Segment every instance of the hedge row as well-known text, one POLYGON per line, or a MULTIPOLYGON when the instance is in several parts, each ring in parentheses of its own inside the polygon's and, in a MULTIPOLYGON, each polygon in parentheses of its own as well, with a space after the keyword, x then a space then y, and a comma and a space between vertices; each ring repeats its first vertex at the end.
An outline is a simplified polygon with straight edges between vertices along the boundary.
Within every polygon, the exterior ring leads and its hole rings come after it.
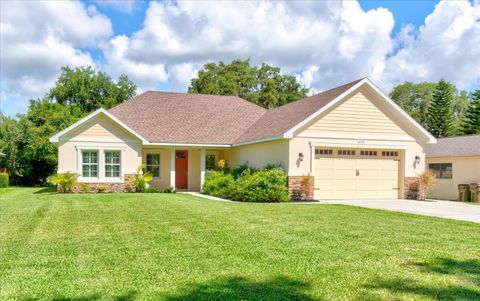
POLYGON ((213 171, 208 173, 204 184, 202 192, 209 195, 227 198, 237 201, 250 202, 284 202, 289 200, 287 185, 287 177, 282 168, 270 166, 261 170, 254 170, 242 167, 242 172, 234 171, 213 171))

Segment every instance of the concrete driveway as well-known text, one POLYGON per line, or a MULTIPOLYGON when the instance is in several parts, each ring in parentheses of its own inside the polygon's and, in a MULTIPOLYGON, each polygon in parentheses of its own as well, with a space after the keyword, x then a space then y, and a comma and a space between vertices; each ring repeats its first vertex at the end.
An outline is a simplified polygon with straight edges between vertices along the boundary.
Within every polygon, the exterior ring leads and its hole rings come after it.
POLYGON ((398 200, 324 200, 311 204, 340 204, 356 206, 368 208, 417 214, 452 219, 475 222, 480 224, 480 205, 473 205, 464 203, 449 201, 430 200, 426 201, 406 200, 398 200))

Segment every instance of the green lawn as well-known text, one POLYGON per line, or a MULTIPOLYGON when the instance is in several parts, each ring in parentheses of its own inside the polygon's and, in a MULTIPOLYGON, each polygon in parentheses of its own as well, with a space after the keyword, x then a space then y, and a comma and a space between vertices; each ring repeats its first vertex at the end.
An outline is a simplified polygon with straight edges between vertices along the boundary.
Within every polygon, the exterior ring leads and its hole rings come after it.
POLYGON ((337 205, 263 204, 217 202, 180 194, 140 194, 60 195, 44 189, 11 188, 0 190, 0 300, 301 300, 480 300, 480 224, 337 205))

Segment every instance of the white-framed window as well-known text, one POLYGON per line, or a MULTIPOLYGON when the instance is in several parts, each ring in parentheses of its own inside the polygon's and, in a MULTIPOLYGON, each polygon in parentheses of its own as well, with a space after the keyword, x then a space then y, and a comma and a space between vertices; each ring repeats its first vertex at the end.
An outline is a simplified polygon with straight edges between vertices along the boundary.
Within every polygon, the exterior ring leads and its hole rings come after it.
POLYGON ((147 153, 146 156, 146 171, 150 172, 153 176, 154 177, 160 177, 160 154, 158 153, 147 153))
POLYGON ((121 162, 121 152, 118 150, 106 150, 104 153, 104 164, 105 178, 120 178, 121 162))
POLYGON ((98 159, 98 151, 96 150, 82 150, 82 177, 85 178, 98 178, 98 169, 99 171, 98 164, 99 160, 98 159))
POLYGON ((429 168, 434 175, 439 179, 452 179, 453 177, 453 172, 452 163, 429 163, 429 168))
POLYGON ((205 158, 205 166, 206 170, 214 170, 216 166, 216 156, 213 154, 207 154, 205 158))

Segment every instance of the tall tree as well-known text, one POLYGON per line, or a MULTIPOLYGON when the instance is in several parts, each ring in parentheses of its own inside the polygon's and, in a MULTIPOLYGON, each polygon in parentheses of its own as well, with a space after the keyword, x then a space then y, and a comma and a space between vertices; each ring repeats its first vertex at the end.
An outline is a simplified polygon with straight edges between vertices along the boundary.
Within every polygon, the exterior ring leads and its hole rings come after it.
POLYGON ((436 86, 433 96, 432 100, 429 105, 427 115, 427 123, 429 131, 436 137, 445 137, 451 135, 453 130, 453 122, 454 122, 452 110, 452 106, 453 98, 451 86, 446 82, 444 80, 440 80, 436 86))
POLYGON ((205 64, 203 69, 198 72, 197 77, 191 80, 191 84, 187 91, 190 93, 197 93, 223 95, 234 95, 245 99, 266 108, 273 108, 305 97, 309 90, 301 85, 294 76, 281 74, 280 68, 271 66, 264 63, 258 68, 254 66, 250 66, 249 60, 234 60, 228 65, 223 62, 205 64))
POLYGON ((108 108, 112 107, 134 96, 136 91, 136 85, 131 82, 126 75, 121 75, 119 79, 116 83, 103 72, 96 70, 90 66, 73 68, 68 67, 62 67, 61 73, 56 82, 54 87, 50 90, 46 97, 50 100, 63 105, 74 106, 78 107, 82 113, 87 113, 95 110, 101 107, 108 108))
POLYGON ((476 134, 480 134, 480 90, 476 90, 473 94, 472 92, 471 100, 464 116, 464 119, 461 126, 461 130, 463 134, 469 135, 476 134))
POLYGON ((57 81, 45 98, 37 100, 31 100, 27 113, 13 118, 0 115, 0 151, 7 155, 0 159, 0 162, 11 170, 13 183, 23 185, 41 185, 45 183, 46 177, 55 172, 57 161, 57 147, 49 142, 49 138, 59 131, 67 127, 83 116, 100 107, 109 108, 128 99, 135 94, 136 87, 126 76, 122 75, 116 83, 103 73, 95 70, 91 67, 74 68, 64 67, 57 81))
POLYGON ((426 120, 428 105, 432 99, 436 84, 428 82, 419 83, 405 82, 394 87, 390 93, 390 97, 404 110, 418 122, 425 127, 427 127, 426 120))

